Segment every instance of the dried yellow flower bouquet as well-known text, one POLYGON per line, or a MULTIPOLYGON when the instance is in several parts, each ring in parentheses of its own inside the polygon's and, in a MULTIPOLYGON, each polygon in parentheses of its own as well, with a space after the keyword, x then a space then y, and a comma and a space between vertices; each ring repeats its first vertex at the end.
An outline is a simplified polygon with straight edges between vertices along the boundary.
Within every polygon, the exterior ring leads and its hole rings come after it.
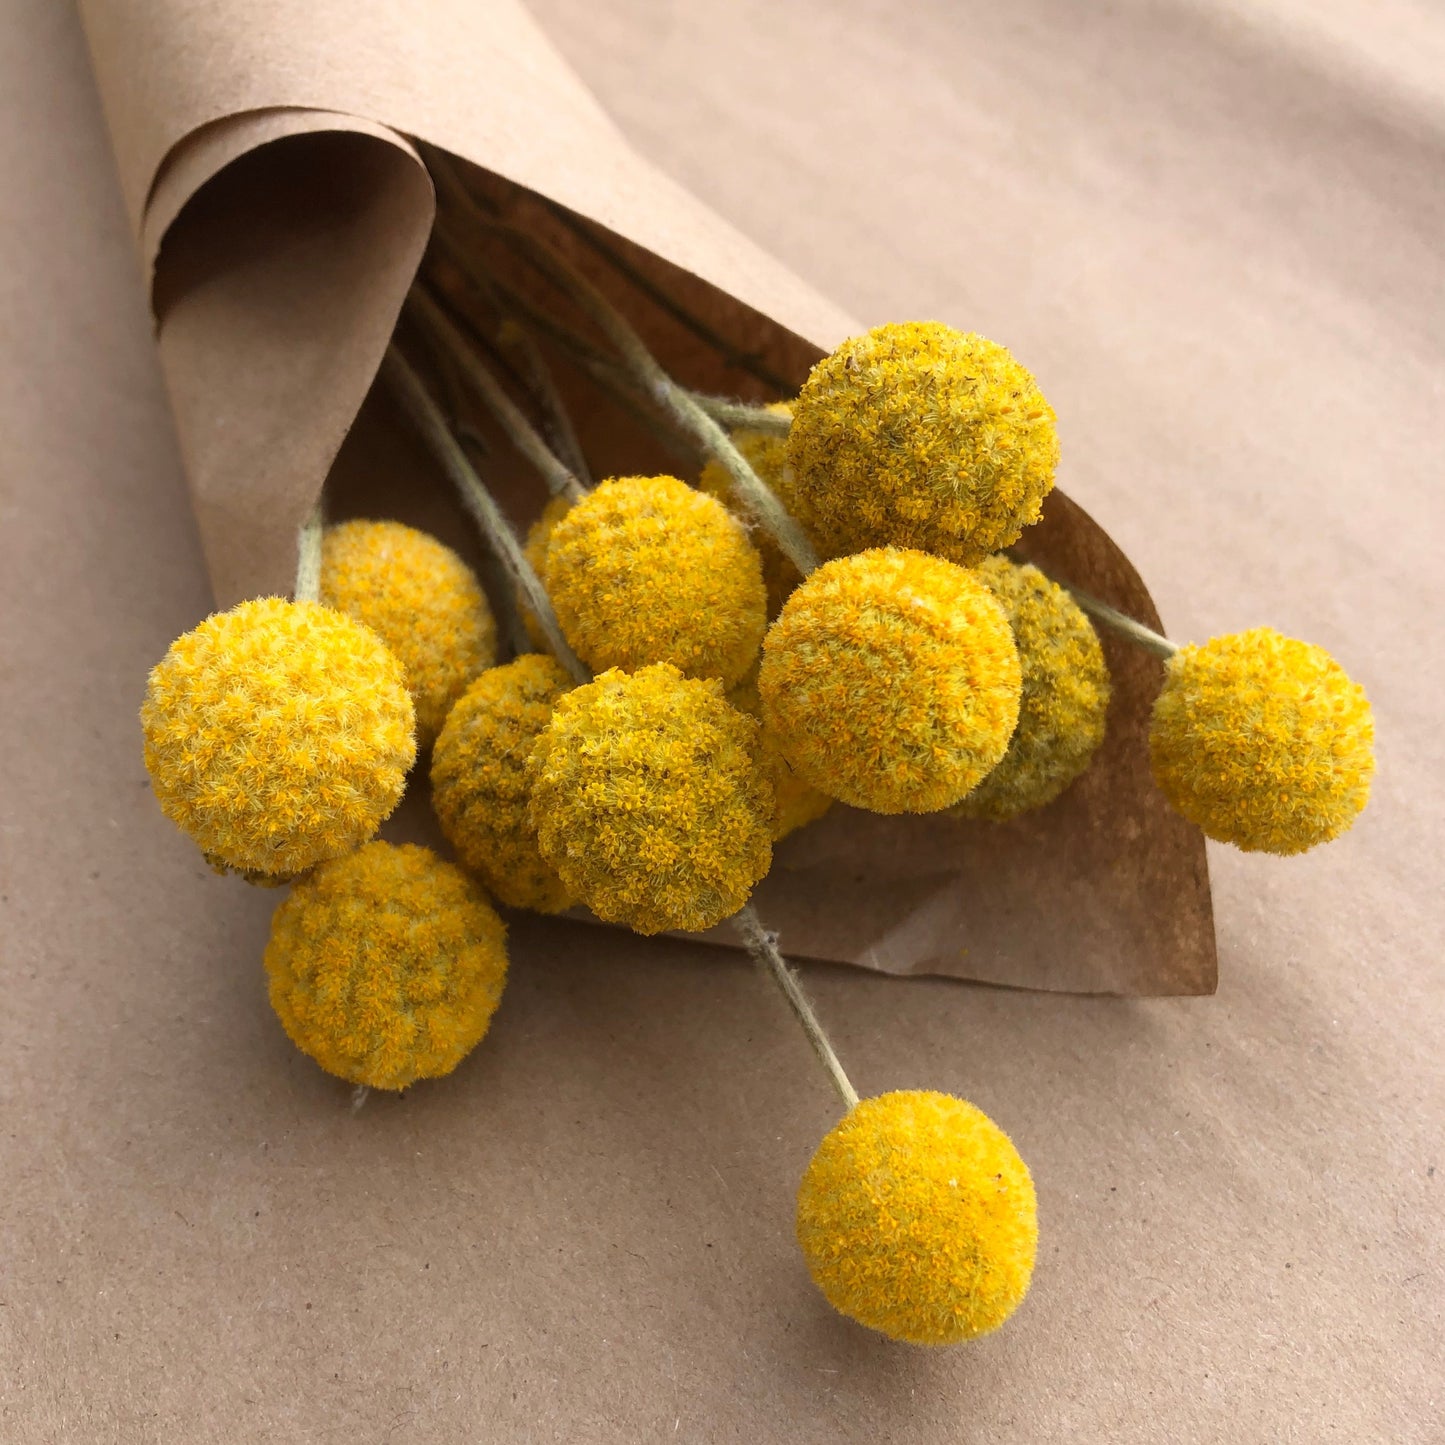
POLYGON ((928 1345, 965 1341, 999 1327, 1027 1294, 1038 1241, 1034 1182, 1007 1134, 968 1102, 916 1090, 860 1100, 751 897, 781 839, 839 804, 883 814, 942 812, 999 823, 1051 803, 1087 769, 1104 737, 1111 684, 1095 621, 1165 660, 1148 743, 1155 780, 1172 807, 1212 838, 1249 850, 1294 854, 1340 835, 1365 806, 1373 770, 1373 725, 1363 690, 1322 650, 1262 628, 1184 648, 1010 554, 1051 491, 1060 452, 1054 414, 1032 375, 1000 344, 935 323, 887 324, 846 342, 818 363, 797 395, 759 406, 693 392, 665 372, 623 314, 538 238, 505 224, 439 155, 429 157, 444 201, 434 256, 383 367, 383 380, 475 519, 506 580, 489 598, 462 558, 432 537, 388 519, 323 525, 320 509, 301 534, 295 597, 249 600, 179 638, 151 674, 142 711, 146 763, 160 805, 218 869, 292 887, 277 909, 265 958, 272 1006, 298 1048, 357 1089, 396 1089, 450 1072, 486 1034, 507 977, 505 926, 492 903, 553 914, 577 905, 643 934, 731 925, 791 1007, 845 1108, 808 1165, 797 1196, 796 1236, 814 1281, 836 1310, 895 1339, 928 1345), (536 337, 543 337, 659 434, 691 477, 625 474, 595 481, 536 337), (487 486, 463 407, 491 416, 552 495, 528 537, 519 539, 487 486), (434 809, 460 867, 424 848, 371 841, 427 747, 434 809))

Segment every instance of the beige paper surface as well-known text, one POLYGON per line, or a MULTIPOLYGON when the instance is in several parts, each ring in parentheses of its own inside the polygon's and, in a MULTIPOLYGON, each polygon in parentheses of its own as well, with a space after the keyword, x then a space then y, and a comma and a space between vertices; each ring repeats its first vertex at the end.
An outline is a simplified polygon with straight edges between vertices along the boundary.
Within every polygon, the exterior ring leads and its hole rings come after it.
MULTIPOLYGON (((148 264, 161 350, 208 562, 220 602, 289 587, 293 539, 361 406, 430 232, 434 198, 423 167, 402 135, 418 136, 484 168, 477 178, 513 216, 569 253, 626 306, 673 375, 707 389, 759 395, 755 383, 635 295, 536 196, 581 214, 642 270, 791 385, 854 324, 636 155, 513 0, 433 5, 405 12, 381 0, 317 3, 85 0, 81 6, 132 222, 148 264)), ((1116 686, 1108 741, 1085 780, 1040 815, 1003 826, 940 819, 881 819, 842 808, 786 845, 757 899, 793 953, 900 973, 941 972, 1012 985, 1128 994, 1212 992, 1216 970, 1206 862, 1199 833, 1170 813, 1148 778, 1142 738, 1159 666, 1109 641, 1116 686)), ((1058 493, 1025 545, 1055 572, 1153 624, 1158 618, 1138 574, 1082 511, 1058 493)), ((593 455, 627 471, 639 468, 647 443, 573 378, 569 389, 593 455)), ((488 472, 520 518, 537 509, 537 492, 504 449, 488 472)), ((333 477, 333 493, 347 508, 348 466, 374 467, 354 448, 333 477)), ((379 510, 406 514, 405 486, 397 478, 379 510)))

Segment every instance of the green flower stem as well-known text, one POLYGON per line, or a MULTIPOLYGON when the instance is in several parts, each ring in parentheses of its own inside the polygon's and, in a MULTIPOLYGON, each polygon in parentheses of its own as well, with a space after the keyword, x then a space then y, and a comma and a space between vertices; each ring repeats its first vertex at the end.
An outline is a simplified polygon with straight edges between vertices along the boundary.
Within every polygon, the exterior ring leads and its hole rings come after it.
POLYGON ((1178 646, 1170 640, 1120 611, 1066 582, 1051 578, 1074 599, 1084 612, 1155 656, 1168 660, 1179 651, 1178 646))
POLYGON ((421 381, 394 345, 389 347, 381 370, 401 405, 454 485, 498 560, 525 597, 555 656, 579 682, 590 680, 590 674, 567 643, 544 587, 527 561, 516 536, 421 381))
POLYGON ((554 496, 564 496, 573 501, 580 499, 585 490, 577 478, 554 454, 425 286, 419 283, 412 288, 407 307, 427 336, 448 355, 473 394, 486 405, 518 451, 540 472, 554 496))
POLYGON ((778 437, 787 437, 791 428, 791 417, 770 410, 763 406, 691 391, 691 396, 698 406, 720 425, 729 429, 747 429, 778 437))
POLYGON ((324 528, 324 511, 320 498, 298 532, 298 562, 294 593, 294 600, 316 602, 320 600, 322 564, 322 544, 324 528))
POLYGON ((594 481, 582 447, 551 370, 533 336, 514 319, 508 318, 502 322, 496 333, 496 342, 515 357, 529 389, 542 408, 545 416, 544 431, 550 447, 585 489, 590 489, 594 481))
POLYGON ((859 1095, 849 1079, 796 977, 778 948, 777 935, 765 928, 752 904, 746 904, 730 921, 748 952, 776 984, 802 1028, 846 1109, 851 1111, 859 1102, 859 1095))

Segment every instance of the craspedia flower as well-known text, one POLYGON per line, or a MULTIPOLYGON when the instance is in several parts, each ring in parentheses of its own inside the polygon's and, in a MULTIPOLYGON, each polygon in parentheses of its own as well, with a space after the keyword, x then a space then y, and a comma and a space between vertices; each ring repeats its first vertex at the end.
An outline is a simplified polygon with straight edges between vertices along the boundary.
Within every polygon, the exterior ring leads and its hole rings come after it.
POLYGON ((741 677, 754 660, 766 625, 766 598, 758 554, 739 523, 716 498, 700 493, 671 476, 617 478, 602 483, 557 521, 545 550, 543 577, 566 639, 594 672, 616 667, 631 670, 666 661, 691 677, 718 677, 727 685, 741 677))
POLYGON ((443 832, 464 866, 479 875, 496 898, 508 906, 555 914, 573 902, 554 870, 541 857, 529 815, 528 758, 541 732, 547 727, 557 700, 575 684, 551 656, 531 653, 482 674, 454 706, 436 743, 431 760, 432 802, 443 832))
POLYGON ((790 763, 811 785, 841 801, 879 813, 927 812, 949 807, 977 785, 1003 757, 1017 720, 1021 683, 1019 658, 1004 610, 979 575, 940 558, 890 547, 826 562, 793 593, 765 639, 759 679, 764 721, 790 763))
POLYGON ((1002 557, 991 557, 976 569, 1003 606, 1012 628, 1021 663, 1022 683, 1018 722, 1002 760, 953 810, 960 816, 1003 821, 1051 802, 1084 771, 1103 739, 1111 687, 1102 649, 1091 622, 1066 591, 1030 565, 1020 566, 1002 557))
POLYGON ((700 931, 720 922, 739 910, 770 865, 773 801, 770 781, 756 757, 758 722, 726 704, 719 682, 688 679, 671 664, 656 664, 630 675, 613 669, 561 697, 531 756, 532 814, 542 856, 556 870, 567 890, 605 921, 625 924, 646 935, 669 929, 700 931))
POLYGON ((501 996, 507 972, 505 926, 478 886, 459 869, 421 846, 373 842, 347 857, 326 862, 297 883, 275 914, 264 958, 271 1004, 292 1042, 329 1072, 358 1085, 400 1090, 417 1080, 449 1074, 486 1033, 501 996))
MULTIPOLYGON (((552 533, 558 522, 570 509, 573 504, 569 497, 557 496, 549 500, 542 512, 529 528, 523 550, 527 561, 539 578, 545 576, 545 560, 552 533)), ((539 652, 551 652, 551 645, 520 588, 516 594, 519 614, 529 640, 539 652)))
MULTIPOLYGON (((824 815, 832 807, 833 799, 807 783, 786 759, 770 729, 764 725, 760 729, 758 739, 758 755, 770 777, 774 794, 773 839, 775 843, 824 815)), ((743 680, 727 691, 727 699, 734 708, 762 721, 761 703, 755 666, 743 680)))
POLYGON ((994 1330, 1007 1319, 1028 1292, 1037 1246, 1037 1200, 1030 1173, 1006 1134, 976 1107, 962 1100, 932 1091, 903 1091, 863 1100, 824 1138, 805 1173, 798 1195, 796 1232, 811 1275, 834 1309, 864 1325, 909 1344, 942 1345, 967 1341, 994 1330))
POLYGON ((150 675, 141 714, 147 768, 159 805, 214 861, 237 871, 288 875, 350 851, 369 838, 399 802, 415 754, 414 713, 401 665, 373 631, 329 607, 271 597, 248 601, 210 618, 175 641, 150 675))
POLYGON ((969 565, 1012 542, 1039 517, 1043 499, 1052 487, 1059 453, 1054 414, 1031 375, 1005 348, 976 334, 964 334, 937 322, 883 325, 845 343, 815 366, 795 402, 787 449, 800 515, 826 554, 836 555, 883 544, 920 549, 969 565))
POLYGON ((490 608, 475 575, 458 554, 430 535, 397 522, 355 520, 325 529, 320 600, 373 629, 403 665, 415 708, 418 745, 424 747, 433 741, 451 706, 473 677, 496 661, 496 629, 490 608))
POLYGON ((1364 692, 1322 648, 1285 637, 1271 628, 1258 628, 1180 649, 1166 664, 1165 681, 1154 706, 1149 738, 1153 774, 1172 806, 1212 838, 1249 850, 1294 855, 1346 831, 1367 803, 1374 766, 1372 711, 1364 692))
MULTIPOLYGON (((711 459, 700 472, 699 485, 703 491, 715 497, 743 521, 760 554, 769 618, 776 616, 786 598, 801 580, 801 574, 769 534, 761 529, 758 518, 744 498, 738 495, 725 468, 711 459)), ((758 476, 775 495, 786 510, 793 512, 796 507, 792 473, 787 464, 787 441, 785 437, 743 427, 731 433, 731 440, 758 476)), ((791 416, 790 404, 778 402, 766 408, 779 415, 791 416)))

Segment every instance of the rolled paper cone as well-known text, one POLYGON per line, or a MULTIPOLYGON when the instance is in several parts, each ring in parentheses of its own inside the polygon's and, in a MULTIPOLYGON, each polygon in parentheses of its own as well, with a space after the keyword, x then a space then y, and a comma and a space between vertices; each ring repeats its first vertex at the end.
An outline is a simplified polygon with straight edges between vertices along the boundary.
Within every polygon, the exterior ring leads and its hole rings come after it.
MULTIPOLYGON (((459 544, 469 529, 402 420, 372 385, 433 230, 437 197, 419 150, 429 144, 449 154, 504 218, 543 237, 622 307, 672 377, 699 390, 761 402, 775 397, 760 375, 798 386, 815 360, 860 327, 634 152, 516 0, 446 0, 404 7, 387 0, 313 0, 301 7, 260 0, 79 0, 128 210, 150 286, 160 352, 217 603, 290 588, 296 530, 326 481, 333 515, 395 516, 459 544), (731 358, 690 330, 589 243, 597 239, 733 346, 731 358)), ((897 974, 938 973, 1016 986, 1123 994, 1199 994, 1213 991, 1217 967, 1203 837, 1170 811, 1151 782, 1144 736, 1161 663, 1103 633, 1114 689, 1107 738, 1086 775, 1048 808, 1006 824, 964 823, 941 816, 883 818, 840 807, 786 841, 754 901, 793 957, 837 960, 897 974)), ((1017 552, 1154 628, 1160 620, 1128 560, 1082 509, 1055 488, 1017 552)), ((596 475, 677 468, 654 436, 553 348, 547 354, 596 475)), ((488 481, 519 523, 540 507, 546 491, 504 443, 485 457, 488 481)))

